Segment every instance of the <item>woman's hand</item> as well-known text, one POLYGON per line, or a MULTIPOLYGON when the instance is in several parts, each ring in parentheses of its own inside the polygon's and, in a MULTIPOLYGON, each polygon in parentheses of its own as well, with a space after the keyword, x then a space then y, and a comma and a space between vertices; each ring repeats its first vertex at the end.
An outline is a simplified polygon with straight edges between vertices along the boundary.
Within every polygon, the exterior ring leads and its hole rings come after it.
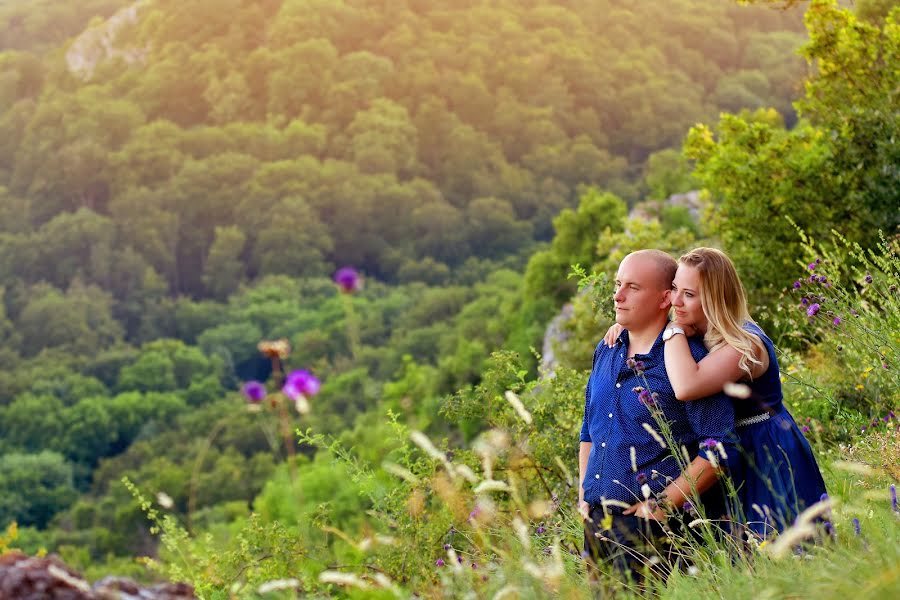
POLYGON ((623 512, 624 515, 633 515, 639 518, 658 521, 665 522, 667 518, 665 512, 654 503, 652 504, 648 501, 643 501, 634 504, 623 512))
POLYGON ((697 329, 692 325, 682 323, 675 320, 670 323, 670 326, 674 327, 678 327, 682 329, 687 337, 692 337, 698 334, 697 329))
POLYGON ((604 343, 610 348, 614 347, 617 339, 621 333, 624 329, 624 327, 618 323, 614 323, 608 330, 605 335, 603 339, 604 343))

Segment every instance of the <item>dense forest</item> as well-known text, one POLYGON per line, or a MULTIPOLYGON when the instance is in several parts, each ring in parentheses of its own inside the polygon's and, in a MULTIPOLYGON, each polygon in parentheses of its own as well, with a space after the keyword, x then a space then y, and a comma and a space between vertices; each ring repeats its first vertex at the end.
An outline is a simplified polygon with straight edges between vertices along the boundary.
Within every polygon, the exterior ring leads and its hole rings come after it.
MULTIPOLYGON (((611 321, 569 274, 574 264, 605 274, 630 250, 653 245, 676 254, 700 243, 720 245, 735 257, 755 307, 808 379, 833 390, 828 403, 800 389, 828 442, 847 441, 858 425, 895 407, 893 370, 866 372, 871 401, 848 379, 819 373, 860 356, 809 332, 809 322, 781 312, 806 251, 836 228, 851 243, 875 249, 900 226, 896 23, 886 16, 894 1, 860 1, 851 13, 830 2, 743 5, 729 0, 556 1, 542 0, 182 0, 0 1, 0 357, 0 528, 17 522, 17 544, 32 553, 47 548, 94 576, 113 570, 146 577, 135 555, 175 563, 178 534, 168 525, 162 548, 139 491, 157 495, 194 540, 209 535, 191 570, 166 572, 219 590, 230 576, 214 568, 216 549, 242 539, 233 560, 250 564, 270 552, 285 562, 253 577, 291 575, 284 548, 266 546, 297 537, 306 577, 342 559, 360 559, 340 531, 369 531, 383 506, 404 506, 392 529, 436 546, 461 509, 442 510, 418 488, 400 489, 380 466, 386 455, 418 474, 404 431, 424 431, 468 453, 486 428, 502 426, 520 434, 511 411, 491 408, 506 389, 533 393, 548 434, 531 438, 534 463, 549 464, 580 418, 583 378, 597 334, 611 321), (309 414, 279 411, 275 393, 282 367, 310 369, 323 381, 309 414), (270 400, 246 409, 241 382, 269 379, 270 400), (562 345, 543 347, 547 324, 567 302, 562 345), (330 278, 343 265, 361 273, 362 288, 343 292, 330 278), (281 338, 291 344, 284 366, 267 358, 257 344, 281 338), (556 369, 553 384, 538 384, 545 369, 556 369), (687 204, 669 197, 700 189, 687 204)), ((407 574, 411 590, 429 580, 427 565, 410 566, 393 550, 378 568, 407 574)), ((560 474, 552 494, 567 494, 560 474)), ((890 355, 890 338, 876 353, 890 355)))

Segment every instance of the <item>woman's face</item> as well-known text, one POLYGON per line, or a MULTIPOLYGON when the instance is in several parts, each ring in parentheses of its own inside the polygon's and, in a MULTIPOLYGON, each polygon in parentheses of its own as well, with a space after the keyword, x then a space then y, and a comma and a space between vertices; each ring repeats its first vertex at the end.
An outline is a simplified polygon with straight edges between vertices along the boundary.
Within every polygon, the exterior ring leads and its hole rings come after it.
POLYGON ((692 326, 700 332, 705 332, 707 327, 707 320, 702 307, 700 296, 701 283, 699 271, 694 267, 679 264, 673 283, 671 299, 676 319, 679 323, 692 326))

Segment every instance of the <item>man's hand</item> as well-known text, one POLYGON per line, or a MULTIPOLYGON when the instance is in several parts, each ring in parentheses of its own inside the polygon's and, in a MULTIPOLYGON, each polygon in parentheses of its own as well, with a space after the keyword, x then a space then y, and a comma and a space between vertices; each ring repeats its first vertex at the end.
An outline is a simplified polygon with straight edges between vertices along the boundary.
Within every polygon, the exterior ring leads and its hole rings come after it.
POLYGON ((579 500, 578 505, 578 510, 583 520, 588 520, 590 512, 590 507, 587 502, 583 500, 579 500))
POLYGON ((624 328, 623 326, 615 322, 608 330, 603 339, 603 340, 607 347, 611 348, 615 346, 616 341, 624 328))
POLYGON ((623 512, 624 515, 633 515, 639 518, 664 522, 667 518, 665 513, 662 509, 655 505, 651 506, 648 501, 643 501, 634 504, 623 512))

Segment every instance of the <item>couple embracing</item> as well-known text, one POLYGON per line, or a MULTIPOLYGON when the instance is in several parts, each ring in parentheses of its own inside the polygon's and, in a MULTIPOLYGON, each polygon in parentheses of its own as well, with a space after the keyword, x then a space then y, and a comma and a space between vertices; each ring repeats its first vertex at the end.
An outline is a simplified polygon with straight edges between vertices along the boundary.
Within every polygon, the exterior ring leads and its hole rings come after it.
POLYGON ((608 563, 624 574, 639 578, 647 568, 665 575, 671 566, 671 535, 697 535, 688 524, 699 515, 762 540, 790 525, 799 512, 820 500, 826 489, 810 446, 784 405, 774 344, 749 316, 744 288, 729 257, 712 248, 697 248, 677 260, 658 250, 642 250, 625 256, 616 274, 614 299, 616 322, 596 348, 587 387, 579 453, 579 507, 585 518, 585 549, 595 561, 608 563))

